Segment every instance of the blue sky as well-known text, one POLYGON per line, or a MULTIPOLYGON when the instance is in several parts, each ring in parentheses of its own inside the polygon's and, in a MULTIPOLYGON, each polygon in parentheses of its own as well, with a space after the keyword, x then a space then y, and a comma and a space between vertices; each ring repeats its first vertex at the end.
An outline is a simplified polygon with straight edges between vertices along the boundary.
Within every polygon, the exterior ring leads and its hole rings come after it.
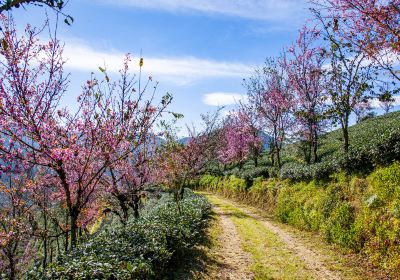
MULTIPOLYGON (((133 70, 137 71, 138 59, 142 48, 144 59, 144 74, 153 76, 160 84, 158 91, 160 96, 167 91, 173 94, 174 100, 171 109, 185 115, 184 123, 198 123, 200 113, 215 110, 217 105, 227 105, 227 109, 245 93, 241 79, 248 77, 256 66, 261 65, 266 57, 276 55, 296 38, 297 31, 309 15, 305 0, 185 0, 156 0, 152 1, 138 0, 71 0, 64 11, 75 19, 71 27, 60 23, 59 36, 65 43, 65 55, 68 60, 67 69, 71 74, 71 84, 63 102, 65 106, 73 107, 81 86, 91 73, 98 71, 98 66, 106 65, 108 71, 115 72, 120 67, 124 53, 131 53, 134 59, 133 70)), ((20 9, 13 12, 18 25, 22 27, 25 22, 40 24, 45 19, 45 11, 41 8, 30 7, 26 10, 20 9)), ((48 10, 49 15, 54 14, 48 10)))
MULTIPOLYGON (((226 105, 226 111, 245 93, 242 83, 243 78, 247 78, 257 66, 262 65, 266 57, 278 55, 282 50, 296 39, 297 31, 310 15, 305 0, 128 0, 71 0, 64 11, 76 20, 71 26, 62 23, 59 27, 59 38, 65 42, 65 55, 68 60, 67 69, 71 74, 69 90, 63 101, 63 105, 73 108, 81 86, 92 72, 98 72, 98 66, 105 66, 109 72, 116 73, 120 67, 125 53, 131 53, 134 59, 132 69, 137 73, 140 50, 144 53, 144 74, 153 76, 160 84, 157 92, 160 97, 168 90, 174 97, 171 110, 184 114, 185 118, 180 124, 183 128, 185 123, 199 123, 201 113, 215 110, 218 105, 226 105)), ((18 25, 22 27, 24 23, 41 24, 45 18, 45 9, 30 7, 26 10, 20 9, 13 12, 18 25)), ((54 15, 51 10, 48 15, 54 15)))

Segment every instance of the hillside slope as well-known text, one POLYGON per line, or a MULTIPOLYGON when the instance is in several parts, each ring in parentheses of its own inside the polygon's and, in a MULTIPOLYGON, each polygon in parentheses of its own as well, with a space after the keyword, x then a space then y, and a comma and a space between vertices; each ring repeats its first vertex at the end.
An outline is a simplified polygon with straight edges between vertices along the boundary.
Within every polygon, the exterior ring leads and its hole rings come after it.
MULTIPOLYGON (((304 151, 301 143, 297 142, 285 145, 282 150, 282 167, 279 174, 281 179, 302 180, 317 178, 327 178, 331 174, 345 168, 353 173, 367 174, 373 171, 376 166, 383 166, 388 165, 396 160, 400 160, 400 111, 396 111, 382 116, 375 117, 349 127, 350 145, 349 155, 345 156, 342 147, 342 133, 340 128, 320 136, 318 153, 319 161, 313 164, 306 164, 304 157, 304 151)), ((241 171, 235 163, 227 167, 223 175, 233 175, 250 181, 260 176, 266 177, 271 176, 276 176, 279 172, 271 164, 268 151, 265 151, 260 159, 257 169, 251 159, 246 162, 241 171)))

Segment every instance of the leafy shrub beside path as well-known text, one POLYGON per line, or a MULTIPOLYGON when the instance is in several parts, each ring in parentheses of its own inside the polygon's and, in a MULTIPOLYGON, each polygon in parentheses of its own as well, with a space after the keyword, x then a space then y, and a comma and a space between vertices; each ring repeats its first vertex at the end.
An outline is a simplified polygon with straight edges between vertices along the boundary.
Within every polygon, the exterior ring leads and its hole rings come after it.
POLYGON ((175 255, 187 248, 194 246, 199 242, 203 234, 203 230, 206 226, 208 217, 211 211, 211 206, 205 197, 196 194, 186 189, 184 198, 181 202, 182 215, 179 215, 176 203, 170 195, 165 195, 159 200, 150 201, 139 219, 131 221, 126 227, 116 226, 106 229, 94 237, 88 239, 67 255, 50 264, 46 270, 34 269, 29 272, 26 279, 110 279, 126 280, 131 279, 160 279, 167 271, 175 255))
POLYGON ((235 198, 250 205, 255 206, 273 215, 280 221, 304 230, 319 232, 328 242, 337 244, 346 249, 366 255, 375 265, 394 273, 400 273, 400 162, 395 162, 389 166, 378 168, 367 176, 347 175, 343 173, 334 173, 329 179, 306 181, 295 181, 257 178, 250 187, 242 191, 229 185, 231 178, 214 177, 209 175, 204 175, 199 181, 199 188, 215 192, 231 198, 235 198))

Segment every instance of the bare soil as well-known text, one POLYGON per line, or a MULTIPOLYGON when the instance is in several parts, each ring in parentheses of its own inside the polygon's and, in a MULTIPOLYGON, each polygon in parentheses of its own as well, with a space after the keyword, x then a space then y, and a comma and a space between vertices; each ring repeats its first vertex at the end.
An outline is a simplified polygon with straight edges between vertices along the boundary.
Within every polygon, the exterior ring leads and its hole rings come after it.
POLYGON ((219 248, 215 255, 220 264, 217 270, 212 272, 209 279, 234 280, 249 280, 253 279, 253 276, 249 269, 252 262, 250 255, 242 250, 240 244, 240 238, 232 221, 221 209, 214 207, 214 211, 218 217, 221 228, 220 234, 218 238, 219 248))

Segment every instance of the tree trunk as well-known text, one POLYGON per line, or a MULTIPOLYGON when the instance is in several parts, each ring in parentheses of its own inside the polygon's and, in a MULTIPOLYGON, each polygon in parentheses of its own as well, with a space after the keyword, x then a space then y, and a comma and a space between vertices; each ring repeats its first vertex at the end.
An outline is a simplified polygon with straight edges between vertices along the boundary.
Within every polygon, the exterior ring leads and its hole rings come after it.
POLYGON ((68 229, 69 219, 68 211, 66 211, 66 223, 65 238, 65 253, 69 252, 68 251, 69 243, 69 233, 68 229))
POLYGON ((318 160, 317 150, 318 148, 318 137, 317 124, 312 121, 311 120, 310 127, 310 162, 312 163, 316 163, 318 160))
POLYGON ((175 203, 176 201, 179 216, 183 215, 182 214, 181 207, 180 208, 179 193, 181 191, 177 190, 179 191, 175 191, 174 193, 175 203))
POLYGON ((184 197, 184 186, 182 185, 180 189, 179 194, 180 199, 181 201, 184 197))
POLYGON ((16 278, 15 263, 14 256, 11 254, 8 255, 9 262, 9 266, 10 272, 9 277, 10 275, 10 280, 15 280, 16 278))
POLYGON ((270 146, 270 152, 271 165, 274 166, 275 166, 275 153, 274 149, 275 151, 275 146, 271 146, 273 147, 270 146))
POLYGON ((56 239, 57 249, 57 256, 60 256, 61 255, 61 251, 60 246, 59 238, 57 235, 56 239))
POLYGON ((68 252, 69 243, 68 241, 69 237, 69 233, 67 229, 65 232, 65 246, 64 250, 65 248, 65 253, 68 252))
POLYGON ((281 168, 281 164, 280 151, 279 147, 276 147, 276 152, 277 164, 279 169, 281 168))
POLYGON ((306 163, 309 164, 312 162, 312 158, 311 157, 313 145, 312 144, 312 140, 310 139, 307 144, 308 148, 307 146, 306 157, 306 163))
POLYGON ((346 155, 348 154, 349 148, 349 138, 348 129, 347 125, 344 125, 342 131, 343 129, 343 147, 346 155))
POLYGON ((313 156, 313 161, 314 163, 318 162, 318 157, 317 153, 318 147, 318 136, 316 131, 314 131, 313 144, 313 152, 312 150, 313 156))
POLYGON ((139 202, 140 200, 138 195, 134 195, 133 200, 133 207, 134 215, 135 219, 138 219, 139 217, 139 202))
POLYGON ((43 270, 47 269, 46 268, 47 262, 47 236, 48 224, 46 212, 44 209, 43 215, 44 223, 44 227, 45 231, 43 241, 44 244, 43 249, 43 270))
POLYGON ((77 243, 78 224, 78 221, 79 211, 78 211, 75 206, 70 213, 71 225, 71 249, 76 247, 77 243))
POLYGON ((258 155, 256 153, 255 151, 254 156, 253 158, 255 167, 258 167, 258 155))
POLYGON ((349 117, 350 113, 345 113, 343 117, 341 118, 341 122, 343 141, 343 149, 345 153, 345 166, 346 172, 349 168, 349 160, 348 156, 349 148, 349 134, 348 129, 349 117))
POLYGON ((345 170, 348 171, 350 167, 349 160, 349 155, 348 157, 349 149, 349 140, 348 127, 349 126, 345 125, 343 127, 343 147, 345 154, 345 170))
POLYGON ((54 262, 53 261, 53 252, 54 248, 53 247, 54 239, 50 241, 50 263, 54 262))

